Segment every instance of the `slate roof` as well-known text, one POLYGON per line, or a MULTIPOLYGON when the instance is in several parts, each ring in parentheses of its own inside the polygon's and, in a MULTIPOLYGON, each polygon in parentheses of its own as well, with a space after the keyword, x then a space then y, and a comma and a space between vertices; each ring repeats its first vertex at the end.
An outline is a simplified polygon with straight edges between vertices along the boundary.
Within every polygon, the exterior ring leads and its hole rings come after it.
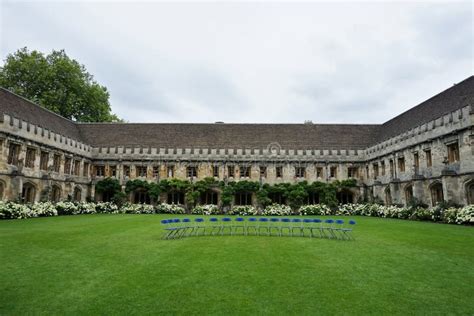
POLYGON ((448 113, 474 103, 474 75, 427 100, 381 125, 359 124, 199 124, 164 123, 149 124, 145 123, 76 123, 64 118, 0 87, 0 111, 83 142, 94 147, 113 147, 118 146, 133 147, 180 148, 234 148, 265 149, 270 144, 276 142, 284 149, 363 149, 448 113))
POLYGON ((48 129, 54 132, 71 138, 80 141, 81 137, 76 123, 63 117, 40 106, 39 106, 32 102, 5 89, 0 87, 0 112, 6 113, 16 118, 20 118, 25 121, 48 129))
POLYGON ((474 105, 474 75, 434 96, 429 99, 384 123, 380 129, 377 141, 382 141, 397 135, 449 113, 469 105, 474 105))
POLYGON ((138 124, 122 123, 94 124, 82 123, 78 125, 85 142, 94 146, 117 146, 136 147, 140 146, 163 148, 211 148, 215 149, 228 148, 266 149, 270 143, 276 142, 284 149, 363 149, 372 143, 379 125, 350 125, 318 124, 188 124, 138 124))

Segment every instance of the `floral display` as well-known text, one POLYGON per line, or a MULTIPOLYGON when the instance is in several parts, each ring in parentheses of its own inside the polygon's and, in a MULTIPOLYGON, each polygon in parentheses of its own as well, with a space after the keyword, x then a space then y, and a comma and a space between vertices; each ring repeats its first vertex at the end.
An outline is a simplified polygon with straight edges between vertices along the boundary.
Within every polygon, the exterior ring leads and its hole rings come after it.
POLYGON ((287 216, 292 214, 292 210, 290 206, 278 204, 273 204, 268 206, 263 210, 262 215, 277 216, 287 216))
MULTIPOLYGON (((437 221, 455 224, 474 224, 474 205, 455 208, 456 207, 443 208, 438 206, 432 208, 389 206, 374 204, 344 204, 333 210, 324 204, 306 205, 301 206, 296 212, 286 205, 272 204, 260 211, 252 206, 234 206, 227 213, 228 215, 253 216, 257 215, 276 216, 287 216, 291 215, 314 216, 334 215, 343 216, 367 216, 387 218, 405 219, 427 221, 437 221)), ((65 215, 94 214, 102 213, 111 214, 186 214, 185 208, 179 205, 162 203, 157 205, 141 204, 125 204, 120 207, 113 203, 107 202, 92 203, 88 202, 60 202, 56 203, 46 202, 27 204, 0 201, 0 219, 21 219, 39 217, 65 215)), ((217 205, 199 205, 192 209, 191 214, 202 215, 215 215, 224 213, 217 205)))
MULTIPOLYGON (((332 213, 331 209, 327 206, 324 204, 315 204, 311 205, 304 205, 299 208, 299 213, 302 215, 331 215, 332 213)), ((350 215, 348 214, 339 214, 342 215, 350 215)))
POLYGON ((209 204, 207 205, 199 205, 192 209, 191 213, 193 214, 200 215, 214 215, 219 214, 222 212, 221 211, 217 205, 209 204))
POLYGON ((235 206, 230 209, 227 214, 232 215, 238 215, 242 216, 253 215, 258 215, 258 211, 255 207, 248 205, 245 205, 241 206, 235 206))

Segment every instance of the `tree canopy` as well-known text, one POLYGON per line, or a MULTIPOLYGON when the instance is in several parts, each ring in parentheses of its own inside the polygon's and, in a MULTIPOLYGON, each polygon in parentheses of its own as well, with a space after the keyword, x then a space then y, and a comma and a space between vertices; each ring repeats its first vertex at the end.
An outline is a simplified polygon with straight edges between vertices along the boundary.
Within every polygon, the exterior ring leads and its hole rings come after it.
POLYGON ((25 47, 6 57, 4 64, 0 69, 0 86, 26 98, 64 117, 75 121, 86 122, 105 122, 120 121, 119 117, 112 113, 109 101, 109 94, 106 88, 95 81, 92 75, 87 72, 85 66, 67 56, 65 50, 53 51, 47 55, 35 50, 30 51, 25 47))

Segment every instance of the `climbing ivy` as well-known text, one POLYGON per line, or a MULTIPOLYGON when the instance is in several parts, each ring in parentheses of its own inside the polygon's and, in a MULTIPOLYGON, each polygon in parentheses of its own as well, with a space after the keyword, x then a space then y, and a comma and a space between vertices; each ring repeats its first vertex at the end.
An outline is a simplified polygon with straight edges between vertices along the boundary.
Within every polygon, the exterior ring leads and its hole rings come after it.
MULTIPOLYGON (((165 179, 157 183, 148 182, 144 180, 137 179, 128 181, 125 187, 125 192, 128 193, 138 190, 145 190, 154 201, 159 201, 160 194, 163 192, 179 191, 184 193, 188 207, 192 207, 196 205, 201 194, 210 190, 218 188, 221 192, 221 201, 224 207, 231 205, 235 194, 241 192, 247 192, 256 194, 257 201, 262 208, 272 203, 270 198, 271 194, 280 194, 286 199, 288 204, 295 210, 305 203, 310 194, 315 193, 319 195, 320 202, 331 207, 336 207, 338 203, 336 196, 337 192, 357 186, 356 185, 356 180, 352 179, 330 182, 332 183, 317 182, 309 183, 305 181, 292 184, 290 183, 280 183, 272 185, 246 180, 234 182, 218 182, 213 177, 208 177, 193 183, 187 180, 175 179, 165 179)), ((107 178, 96 183, 96 188, 99 193, 107 192, 109 196, 119 196, 121 192, 119 181, 112 178, 107 178)))
POLYGON ((159 200, 162 189, 160 184, 152 182, 148 182, 144 180, 136 179, 135 180, 131 180, 127 181, 125 188, 125 192, 128 194, 137 190, 142 190, 146 192, 150 197, 152 200, 157 201, 159 200))

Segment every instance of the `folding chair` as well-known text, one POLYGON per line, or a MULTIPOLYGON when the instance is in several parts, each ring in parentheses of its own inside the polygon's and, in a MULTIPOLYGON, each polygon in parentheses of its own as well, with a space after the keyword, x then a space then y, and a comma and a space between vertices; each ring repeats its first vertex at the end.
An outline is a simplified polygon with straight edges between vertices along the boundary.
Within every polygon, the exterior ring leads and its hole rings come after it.
POLYGON ((204 219, 202 218, 195 218, 195 223, 196 223, 194 227, 195 235, 198 236, 199 234, 199 229, 203 229, 202 230, 204 236, 206 232, 206 226, 204 224, 204 219))
POLYGON ((221 235, 224 235, 226 228, 229 232, 229 234, 232 234, 232 228, 231 221, 232 219, 228 217, 225 217, 221 219, 221 227, 220 231, 221 235))
POLYGON ((173 222, 172 220, 164 219, 165 220, 161 220, 161 224, 165 225, 164 232, 162 238, 163 239, 170 239, 172 235, 176 234, 177 230, 177 228, 175 227, 171 227, 171 225, 169 225, 173 222))
POLYGON ((246 230, 246 235, 248 235, 250 229, 253 229, 256 236, 258 233, 257 227, 256 225, 257 219, 253 217, 252 217, 248 219, 249 224, 247 225, 246 230))
POLYGON ((191 224, 191 220, 188 218, 184 218, 183 220, 182 218, 182 222, 183 228, 182 226, 183 231, 182 235, 185 235, 187 238, 193 232, 195 227, 192 225, 191 224))
POLYGON ((213 217, 209 219, 209 226, 211 230, 210 231, 210 235, 212 235, 219 234, 221 227, 218 223, 218 218, 213 217), (218 230, 217 231, 217 232, 214 231, 218 230))
POLYGON ((297 232, 299 229, 300 235, 298 236, 301 236, 302 232, 302 227, 301 222, 302 222, 300 218, 293 218, 291 221, 292 225, 291 226, 291 236, 293 236, 293 232, 296 228, 297 232))
POLYGON ((233 221, 238 222, 232 226, 234 230, 234 233, 237 234, 238 229, 241 228, 242 230, 242 235, 244 235, 246 231, 245 219, 242 217, 238 217, 233 221))
POLYGON ((173 219, 165 219, 161 221, 162 224, 167 225, 169 226, 167 227, 165 227, 165 233, 163 236, 164 239, 170 239, 174 238, 179 235, 179 231, 180 233, 179 227, 174 226, 173 224, 175 223, 173 219))
POLYGON ((344 220, 340 219, 339 219, 335 221, 335 227, 333 228, 333 232, 334 230, 336 236, 342 240, 344 239, 344 235, 342 231, 344 222, 344 220))
POLYGON ((178 230, 174 237, 178 237, 179 238, 183 237, 184 234, 186 230, 186 228, 183 223, 179 218, 175 218, 174 220, 173 218, 173 224, 176 225, 177 230, 178 230))
POLYGON ((258 221, 257 231, 259 236, 262 229, 265 231, 266 231, 267 235, 269 235, 269 229, 268 222, 268 218, 262 217, 260 217, 258 221))
MULTIPOLYGON (((352 234, 353 230, 352 228, 342 228, 342 232, 348 239, 349 240, 355 240, 355 239, 352 234)), ((353 220, 350 220, 349 223, 349 225, 353 226, 354 225, 357 223, 353 220)))
POLYGON ((272 231, 275 230, 278 236, 281 236, 281 232, 279 223, 280 219, 278 218, 270 218, 269 234, 270 236, 272 235, 272 231))
POLYGON ((332 224, 333 226, 334 220, 332 219, 328 219, 323 222, 326 224, 322 229, 326 237, 327 237, 331 239, 337 238, 333 230, 332 224), (326 234, 327 231, 329 233, 329 237, 326 234))
POLYGON ((283 232, 285 228, 288 232, 288 235, 292 234, 291 233, 291 223, 290 225, 291 220, 288 218, 283 218, 281 219, 282 225, 280 227, 280 236, 283 236, 283 232))
POLYGON ((309 219, 305 218, 304 220, 303 218, 302 232, 302 236, 305 237, 305 229, 308 230, 310 239, 312 236, 312 229, 313 219, 309 219))
POLYGON ((322 220, 320 219, 313 219, 313 222, 314 224, 311 229, 311 233, 314 237, 314 230, 317 230, 318 232, 319 237, 322 238, 324 237, 322 224, 322 220))

